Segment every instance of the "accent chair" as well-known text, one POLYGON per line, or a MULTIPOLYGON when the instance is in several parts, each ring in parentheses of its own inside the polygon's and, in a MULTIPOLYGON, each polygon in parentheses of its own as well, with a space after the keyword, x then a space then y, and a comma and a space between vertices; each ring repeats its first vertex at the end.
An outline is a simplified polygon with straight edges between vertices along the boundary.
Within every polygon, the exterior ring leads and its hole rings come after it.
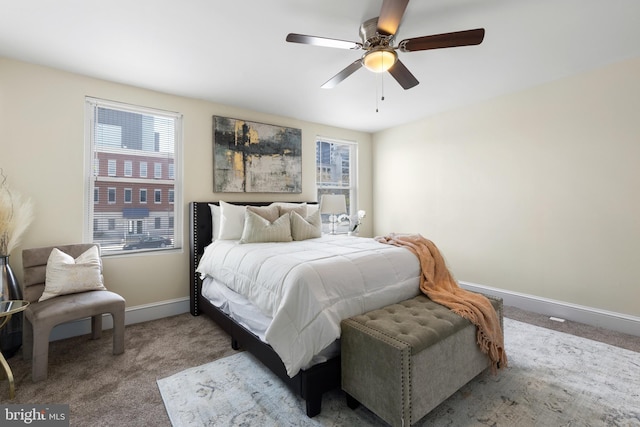
MULTIPOLYGON (((97 257, 94 263, 99 269, 98 275, 102 286, 102 264, 100 256, 100 246, 92 243, 43 247, 23 250, 22 255, 24 276, 22 282, 23 297, 31 303, 24 312, 23 333, 23 359, 32 359, 32 381, 37 382, 47 378, 48 357, 50 333, 54 327, 60 324, 89 317, 91 317, 91 339, 101 338, 102 328, 102 315, 108 313, 113 317, 113 355, 124 353, 125 298, 101 286, 101 290, 77 290, 70 294, 68 289, 48 299, 42 300, 43 293, 50 291, 45 288, 48 261, 55 248, 74 259, 80 257, 95 246, 98 248, 97 257)), ((77 276, 70 270, 69 281, 77 280, 77 276)))

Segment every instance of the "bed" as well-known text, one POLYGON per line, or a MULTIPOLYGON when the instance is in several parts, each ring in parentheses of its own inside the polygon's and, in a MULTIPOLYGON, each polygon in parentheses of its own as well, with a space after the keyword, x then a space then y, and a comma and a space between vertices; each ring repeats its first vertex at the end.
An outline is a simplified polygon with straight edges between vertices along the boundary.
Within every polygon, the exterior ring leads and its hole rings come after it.
MULTIPOLYGON (((242 244, 232 241, 217 240, 212 243, 214 229, 211 205, 219 206, 218 202, 191 202, 189 206, 190 242, 190 309, 193 316, 204 314, 210 317, 231 336, 231 347, 249 351, 306 401, 307 416, 312 417, 320 413, 323 393, 340 386, 339 323, 341 319, 413 297, 419 293, 419 265, 415 256, 405 249, 379 244, 370 239, 328 236, 287 243, 252 243, 242 244), (218 301, 227 298, 223 295, 215 299, 209 290, 213 284, 218 287, 235 291, 248 290, 244 297, 265 313, 269 321, 263 330, 240 320, 218 301), (333 284, 324 275, 337 277, 339 283, 347 270, 354 270, 366 295, 356 295, 342 290, 340 283, 333 284), (285 296, 275 300, 263 296, 281 284, 287 289, 296 288, 295 297, 290 297, 291 291, 284 292, 285 296), (298 284, 307 279, 296 275, 301 271, 314 278, 316 284, 307 291, 298 291, 298 284), (256 259, 261 271, 248 268, 250 259, 256 259), (265 288, 251 296, 249 292, 264 283, 265 288), (283 260, 287 266, 273 266, 276 258, 283 260), (288 322, 301 322, 296 317, 305 317, 304 326, 288 322), (319 292, 324 295, 319 304, 314 300, 319 292), (375 259, 370 259, 367 252, 372 248, 375 259), (227 281, 228 274, 234 277, 227 281), (264 253, 270 254, 263 260, 264 253)), ((266 207, 271 203, 250 203, 242 202, 242 206, 266 207)))

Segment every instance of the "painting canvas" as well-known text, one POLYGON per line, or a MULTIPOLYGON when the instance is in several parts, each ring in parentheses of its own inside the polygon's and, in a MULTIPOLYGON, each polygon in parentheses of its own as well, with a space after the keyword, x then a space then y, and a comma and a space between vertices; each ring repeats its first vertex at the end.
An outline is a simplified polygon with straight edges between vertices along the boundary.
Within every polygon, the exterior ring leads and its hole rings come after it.
POLYGON ((297 129, 223 117, 213 116, 214 185, 214 192, 250 192, 273 193, 302 193, 302 183, 301 130, 297 129))

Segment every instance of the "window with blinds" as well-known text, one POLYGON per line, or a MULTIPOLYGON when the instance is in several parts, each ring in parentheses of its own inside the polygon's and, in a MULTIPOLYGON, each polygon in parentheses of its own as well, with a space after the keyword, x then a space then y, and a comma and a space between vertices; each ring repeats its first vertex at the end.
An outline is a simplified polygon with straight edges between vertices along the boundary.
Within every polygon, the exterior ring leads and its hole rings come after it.
POLYGON ((102 255, 180 248, 182 240, 181 213, 180 162, 182 130, 182 114, 135 106, 87 97, 86 102, 86 176, 86 201, 85 240, 101 244, 102 255))

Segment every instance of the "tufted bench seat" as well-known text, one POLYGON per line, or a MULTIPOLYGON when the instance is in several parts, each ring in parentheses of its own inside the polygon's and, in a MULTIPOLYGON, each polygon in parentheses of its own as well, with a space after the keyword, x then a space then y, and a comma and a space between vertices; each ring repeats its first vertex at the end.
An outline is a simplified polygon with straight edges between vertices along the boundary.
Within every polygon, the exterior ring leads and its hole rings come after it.
MULTIPOLYGON (((360 402, 385 421, 394 426, 409 426, 416 422, 490 365, 489 357, 481 352, 476 342, 476 326, 443 306, 432 301, 423 294, 411 299, 344 320, 341 324, 342 389, 346 392, 349 406, 353 408, 360 402)), ((502 325, 502 299, 487 296, 496 310, 502 325)))

